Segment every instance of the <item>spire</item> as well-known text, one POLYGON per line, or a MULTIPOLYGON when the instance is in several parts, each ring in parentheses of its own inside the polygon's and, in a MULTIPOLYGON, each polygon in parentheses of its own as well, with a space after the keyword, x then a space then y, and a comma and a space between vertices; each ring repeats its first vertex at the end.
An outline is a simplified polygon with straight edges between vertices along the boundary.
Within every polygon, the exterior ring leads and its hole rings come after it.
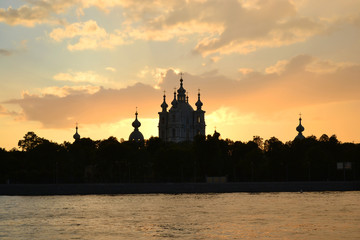
POLYGON ((178 103, 176 99, 176 88, 174 88, 174 98, 172 102, 171 101, 172 106, 176 107, 177 103, 178 103))
POLYGON ((299 124, 296 129, 298 131, 298 135, 294 138, 297 139, 301 140, 305 138, 302 133, 305 129, 302 125, 301 123, 302 119, 301 117, 301 113, 300 112, 299 124))
POLYGON ((135 120, 132 124, 132 125, 135 129, 136 131, 141 125, 141 124, 138 120, 137 116, 138 116, 137 108, 136 106, 135 120))
POLYGON ((166 99, 165 90, 164 92, 163 99, 163 103, 161 105, 163 113, 164 112, 168 111, 167 110, 168 104, 166 103, 166 99))
POLYGON ((76 123, 76 132, 73 136, 73 137, 75 140, 75 141, 80 139, 80 136, 78 132, 78 123, 76 123))
POLYGON ((220 133, 216 131, 216 127, 215 125, 214 135, 213 133, 213 138, 219 140, 220 137, 220 133))
POLYGON ((178 98, 177 98, 179 102, 185 102, 186 95, 184 94, 186 94, 186 90, 183 87, 183 81, 182 77, 183 73, 180 73, 181 77, 180 82, 180 88, 177 90, 178 94, 178 98))
POLYGON ((141 142, 144 141, 144 138, 142 134, 138 129, 141 125, 141 124, 138 120, 138 115, 137 108, 136 106, 135 120, 132 124, 133 128, 134 126, 134 131, 130 134, 129 139, 129 141, 141 142))
POLYGON ((200 99, 200 89, 198 89, 198 100, 195 105, 196 105, 198 111, 201 110, 201 109, 203 105, 203 104, 200 99))

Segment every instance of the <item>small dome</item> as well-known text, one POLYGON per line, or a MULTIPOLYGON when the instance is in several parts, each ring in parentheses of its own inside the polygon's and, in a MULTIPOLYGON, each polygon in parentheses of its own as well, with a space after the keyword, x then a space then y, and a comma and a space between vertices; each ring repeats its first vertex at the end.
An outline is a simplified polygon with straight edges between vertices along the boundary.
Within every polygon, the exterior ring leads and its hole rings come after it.
POLYGON ((142 134, 138 129, 141 125, 141 124, 138 120, 137 118, 138 114, 136 110, 135 116, 136 116, 135 120, 132 124, 133 128, 134 126, 134 131, 130 134, 129 139, 129 141, 133 141, 138 142, 144 141, 144 138, 142 134))
POLYGON ((142 125, 141 124, 138 120, 137 118, 138 114, 137 111, 136 113, 135 116, 136 114, 136 119, 135 120, 132 124, 132 125, 134 128, 138 128, 142 125))
POLYGON ((194 110, 190 104, 186 102, 182 102, 178 104, 177 109, 176 111, 181 112, 191 112, 191 114, 194 110))
POLYGON ((298 134, 295 138, 295 139, 300 140, 305 139, 305 138, 302 133, 305 129, 302 125, 301 122, 302 120, 301 115, 300 113, 299 124, 296 128, 297 132, 298 130, 298 134))
POLYGON ((166 110, 168 106, 168 104, 166 102, 166 97, 164 94, 163 99, 163 103, 161 105, 162 109, 166 110))
POLYGON ((168 104, 164 101, 161 105, 161 107, 166 109, 168 106, 168 104))
POLYGON ((176 92, 174 92, 174 98, 172 102, 171 101, 172 106, 176 107, 176 106, 178 102, 176 99, 176 92))
POLYGON ((80 139, 80 135, 76 132, 73 136, 73 137, 75 140, 79 140, 80 139))
POLYGON ((303 126, 301 124, 295 129, 299 132, 303 132, 305 130, 303 126))
POLYGON ((306 129, 302 126, 301 122, 302 120, 300 116, 299 120, 299 124, 296 129, 297 131, 301 133, 302 132, 306 129))
POLYGON ((200 108, 204 105, 203 104, 200 99, 200 91, 198 94, 198 100, 195 105, 196 105, 197 109, 200 110, 202 109, 200 108))
POLYGON ((78 125, 76 125, 76 132, 73 136, 73 137, 75 140, 79 140, 80 138, 80 136, 78 132, 78 125))
POLYGON ((144 139, 143 135, 139 130, 135 129, 130 135, 129 137, 129 141, 133 141, 138 142, 144 141, 144 139))
POLYGON ((295 138, 295 139, 300 140, 305 139, 305 137, 301 134, 303 133, 299 133, 295 138))
POLYGON ((183 87, 183 80, 181 77, 180 82, 180 88, 177 90, 178 94, 183 95, 185 95, 186 91, 183 87))

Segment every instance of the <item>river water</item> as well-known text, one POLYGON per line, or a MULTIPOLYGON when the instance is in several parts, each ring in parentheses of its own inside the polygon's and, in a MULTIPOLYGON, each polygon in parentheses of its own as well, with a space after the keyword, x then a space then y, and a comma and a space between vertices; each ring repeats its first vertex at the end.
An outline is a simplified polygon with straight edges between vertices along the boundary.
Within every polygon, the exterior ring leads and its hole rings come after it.
POLYGON ((360 239, 360 192, 306 192, 304 193, 260 193, 256 194, 244 193, 218 194, 190 194, 168 195, 163 194, 145 195, 113 195, 61 196, 36 196, 32 197, 10 196, 0 196, 0 239, 174 239, 360 239))

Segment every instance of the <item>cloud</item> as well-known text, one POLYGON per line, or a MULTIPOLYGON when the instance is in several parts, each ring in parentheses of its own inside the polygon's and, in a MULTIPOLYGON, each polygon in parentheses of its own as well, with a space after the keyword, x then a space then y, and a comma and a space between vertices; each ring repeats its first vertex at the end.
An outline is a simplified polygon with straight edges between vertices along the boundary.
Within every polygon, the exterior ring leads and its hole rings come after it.
POLYGON ((53 77, 54 80, 59 81, 66 81, 76 83, 88 83, 99 84, 106 83, 108 82, 107 78, 104 77, 99 75, 93 71, 81 72, 72 72, 72 71, 69 73, 59 73, 54 76, 53 77))
MULTIPOLYGON (((290 108, 297 108, 302 106, 349 101, 360 100, 360 82, 357 80, 360 73, 360 65, 348 63, 339 63, 328 60, 324 60, 306 55, 300 55, 287 60, 280 61, 273 66, 269 66, 263 73, 254 71, 244 75, 239 79, 233 79, 214 73, 195 76, 189 73, 185 73, 184 82, 184 86, 186 90, 190 90, 190 103, 196 100, 196 90, 200 88, 205 110, 211 112, 222 107, 236 107, 241 113, 248 114, 254 113, 262 115, 267 115, 290 108)), ((179 76, 171 71, 168 71, 159 87, 166 90, 173 90, 174 82, 178 82, 179 76)), ((172 94, 167 103, 171 102, 172 94)))
POLYGON ((314 59, 314 61, 310 64, 306 66, 306 71, 323 74, 329 73, 333 73, 339 71, 343 69, 353 67, 351 66, 356 66, 356 64, 348 62, 335 62, 330 60, 326 60, 314 59))
POLYGON ((6 104, 15 104, 21 107, 26 120, 41 122, 44 128, 64 128, 71 127, 77 121, 83 124, 95 124, 116 122, 122 119, 131 117, 137 105, 141 111, 141 115, 145 117, 153 114, 152 110, 154 106, 158 105, 158 98, 161 98, 161 94, 153 88, 139 83, 130 87, 122 89, 107 89, 101 88, 97 91, 92 93, 84 91, 83 89, 72 89, 70 94, 65 96, 49 95, 32 95, 24 92, 22 99, 15 99, 7 101, 6 104))
POLYGON ((152 69, 148 66, 146 66, 136 75, 141 79, 148 79, 147 83, 157 89, 160 89, 160 86, 163 82, 169 70, 170 68, 171 70, 171 71, 177 74, 181 73, 180 69, 171 67, 169 68, 156 68, 152 69))
MULTIPOLYGON (((196 36, 197 42, 192 51, 205 56, 216 54, 229 54, 233 53, 246 54, 265 48, 281 47, 309 40, 312 36, 328 34, 342 28, 347 24, 355 24, 359 22, 358 17, 349 17, 342 13, 331 18, 321 18, 307 12, 300 12, 294 1, 284 0, 239 1, 233 0, 223 1, 217 0, 211 1, 178 1, 167 3, 170 1, 159 1, 151 7, 147 3, 123 4, 125 20, 124 25, 129 27, 122 29, 131 39, 138 40, 167 41, 171 39, 176 39, 180 42, 188 41, 192 36, 196 36)), ((311 2, 305 4, 311 6, 311 2)))
POLYGON ((3 56, 9 56, 13 54, 13 51, 11 50, 4 49, 0 49, 0 55, 3 56))
POLYGON ((15 43, 16 47, 15 49, 1 49, 0 47, 0 56, 10 56, 17 53, 22 52, 27 50, 27 40, 23 40, 19 43, 15 43))
POLYGON ((254 72, 254 69, 250 68, 239 68, 238 70, 241 74, 246 75, 254 72))
MULTIPOLYGON (((174 39, 181 43, 195 40, 193 52, 205 56, 216 54, 229 54, 233 53, 246 54, 265 48, 271 48, 285 46, 306 41, 312 37, 318 35, 328 34, 350 24, 359 26, 360 20, 359 14, 352 10, 347 16, 345 10, 356 9, 357 3, 353 1, 346 3, 328 3, 324 1, 315 5, 332 5, 327 8, 329 18, 324 16, 320 7, 313 8, 313 1, 272 0, 242 1, 233 0, 189 1, 185 0, 173 1, 162 0, 154 1, 128 0, 26 0, 27 4, 15 9, 10 7, 6 9, 0 9, 0 21, 12 25, 21 25, 32 27, 38 24, 50 23, 64 25, 64 27, 54 29, 49 36, 56 41, 68 40, 68 50, 73 51, 103 49, 109 49, 126 44, 130 44, 137 40, 150 41, 167 41, 174 39), (119 28, 108 33, 104 27, 99 27, 95 20, 67 24, 65 20, 59 19, 70 9, 76 8, 76 12, 81 15, 85 14, 83 9, 95 7, 108 13, 117 7, 119 7, 124 20, 119 23, 119 28), (340 13, 336 12, 336 9, 345 9, 340 13)), ((219 57, 215 56, 214 61, 219 57)))
POLYGON ((116 72, 117 70, 115 68, 111 67, 106 67, 105 70, 113 72, 116 72))
MULTIPOLYGON (((84 94, 93 94, 97 92, 102 88, 98 86, 92 86, 88 85, 86 86, 71 86, 55 87, 57 86, 43 88, 39 90, 42 95, 42 96, 51 95, 59 97, 65 97, 69 95, 84 94)), ((29 95, 28 93, 25 95, 29 95)))
MULTIPOLYGON (((324 104, 332 104, 356 101, 360 101, 360 83, 357 78, 360 74, 360 65, 339 63, 306 55, 299 55, 287 60, 282 60, 281 64, 275 63, 273 68, 270 66, 266 69, 276 69, 281 65, 281 71, 276 71, 252 72, 243 76, 239 79, 233 79, 223 76, 216 72, 212 72, 196 75, 185 72, 183 77, 184 81, 184 88, 189 92, 189 102, 195 109, 195 103, 197 99, 197 90, 201 88, 201 99, 204 104, 203 108, 212 119, 215 124, 227 115, 232 116, 229 112, 236 110, 236 116, 251 116, 261 116, 265 118, 290 109, 299 109, 324 104)), ((123 89, 107 89, 99 87, 68 87, 47 89, 43 91, 43 95, 32 95, 25 92, 22 98, 7 101, 6 104, 15 104, 21 107, 24 117, 28 120, 41 122, 45 128, 57 128, 70 127, 77 121, 87 124, 113 123, 129 117, 133 112, 136 106, 141 110, 141 115, 145 118, 156 118, 162 101, 162 92, 149 85, 139 83, 123 89)), ((179 86, 179 74, 172 69, 163 69, 158 76, 158 88, 169 92, 166 99, 167 103, 171 106, 173 86, 179 86)), ((144 75, 153 73, 148 67, 148 72, 144 75)))
POLYGON ((97 22, 93 20, 88 21, 75 23, 68 25, 63 28, 57 28, 52 31, 49 35, 54 40, 59 42, 65 39, 69 39, 76 38, 78 42, 74 43, 69 43, 67 47, 69 51, 75 51, 91 49, 95 50, 99 48, 112 48, 119 45, 127 44, 123 37, 121 32, 117 31, 111 34, 107 33, 105 29, 98 26, 97 22))
POLYGON ((173 2, 165 1, 158 1, 153 5, 138 2, 122 4, 125 20, 123 25, 128 27, 121 30, 129 39, 136 40, 167 41, 171 39, 176 39, 180 42, 188 41, 192 36, 196 36, 197 42, 193 52, 206 56, 216 54, 229 54, 233 53, 246 54, 264 48, 269 48, 285 46, 300 42, 306 41, 313 36, 327 34, 342 28, 346 24, 357 22, 355 19, 342 16, 335 16, 334 19, 322 18, 300 12, 294 1, 280 0, 241 1, 231 0, 226 1, 214 0, 212 1, 177 1, 173 2))
POLYGON ((203 39, 199 42, 195 48, 196 52, 200 53, 204 56, 215 53, 226 54, 237 52, 235 53, 246 54, 255 51, 261 48, 270 47, 278 47, 304 41, 310 37, 323 32, 326 27, 322 21, 301 16, 297 12, 295 6, 288 1, 263 1, 255 8, 244 8, 241 3, 236 1, 229 1, 219 8, 219 12, 223 13, 228 12, 227 16, 223 18, 225 29, 219 36, 215 36, 211 38, 203 39))
POLYGON ((19 119, 21 117, 21 113, 18 113, 14 111, 11 111, 6 108, 2 105, 0 105, 0 116, 10 116, 16 118, 14 119, 19 119))
MULTIPOLYGON (((126 0, 27 0, 27 4, 15 9, 0 9, 0 21, 13 25, 21 25, 32 27, 38 24, 50 23, 64 25, 53 30, 49 36, 56 41, 62 41, 67 40, 67 48, 71 51, 109 49, 126 44, 131 44, 138 40, 149 41, 167 41, 174 39, 183 44, 192 40, 193 48, 193 53, 198 53, 205 57, 209 55, 238 53, 239 54, 247 54, 263 48, 271 48, 285 46, 306 41, 314 36, 328 34, 338 30, 350 24, 359 26, 360 19, 359 15, 352 12, 348 15, 343 12, 335 14, 335 9, 349 9, 349 5, 355 8, 356 4, 331 3, 330 17, 320 17, 321 9, 311 10, 312 2, 308 1, 276 0, 239 1, 235 0, 188 1, 184 0, 174 1, 160 0, 156 1, 126 0), (109 13, 116 7, 121 9, 123 20, 115 30, 107 31, 104 27, 100 27, 95 20, 91 20, 69 24, 59 18, 70 9, 76 9, 77 14, 84 15, 84 9, 94 7, 109 13)), ((214 61, 218 60, 219 56, 211 56, 214 61)))
POLYGON ((271 74, 275 73, 280 74, 284 72, 287 65, 288 65, 289 61, 287 60, 282 60, 278 61, 274 66, 267 67, 265 70, 265 71, 267 74, 271 74))
POLYGON ((65 11, 75 3, 76 3, 76 0, 51 0, 53 1, 45 0, 28 0, 29 5, 23 5, 17 9, 10 7, 6 9, 2 8, 0 10, 0 22, 4 22, 10 25, 22 25, 28 27, 33 27, 37 24, 52 23, 60 24, 64 21, 54 16, 54 15, 62 13, 65 11))

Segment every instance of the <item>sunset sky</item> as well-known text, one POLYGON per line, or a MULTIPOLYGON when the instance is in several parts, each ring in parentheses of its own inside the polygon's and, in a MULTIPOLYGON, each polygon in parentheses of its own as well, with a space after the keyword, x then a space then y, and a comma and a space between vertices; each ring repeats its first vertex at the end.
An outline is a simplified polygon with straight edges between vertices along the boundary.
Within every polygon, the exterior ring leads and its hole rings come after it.
POLYGON ((300 111, 302 115, 305 136, 314 135, 319 137, 324 133, 329 135, 336 134, 341 142, 360 142, 360 0, 135 0, 0 0, 0 147, 10 149, 17 146, 17 142, 29 131, 33 131, 39 136, 60 143, 67 141, 73 142, 76 121, 78 122, 80 136, 95 139, 105 139, 111 136, 127 139, 133 129, 131 125, 137 106, 143 137, 158 136, 158 113, 161 109, 162 97, 165 89, 168 105, 172 101, 174 88, 179 88, 179 73, 183 71, 184 87, 189 93, 189 102, 194 108, 199 88, 206 113, 207 134, 213 134, 215 127, 224 139, 248 141, 256 134, 266 139, 274 136, 285 142, 294 139, 300 111))

